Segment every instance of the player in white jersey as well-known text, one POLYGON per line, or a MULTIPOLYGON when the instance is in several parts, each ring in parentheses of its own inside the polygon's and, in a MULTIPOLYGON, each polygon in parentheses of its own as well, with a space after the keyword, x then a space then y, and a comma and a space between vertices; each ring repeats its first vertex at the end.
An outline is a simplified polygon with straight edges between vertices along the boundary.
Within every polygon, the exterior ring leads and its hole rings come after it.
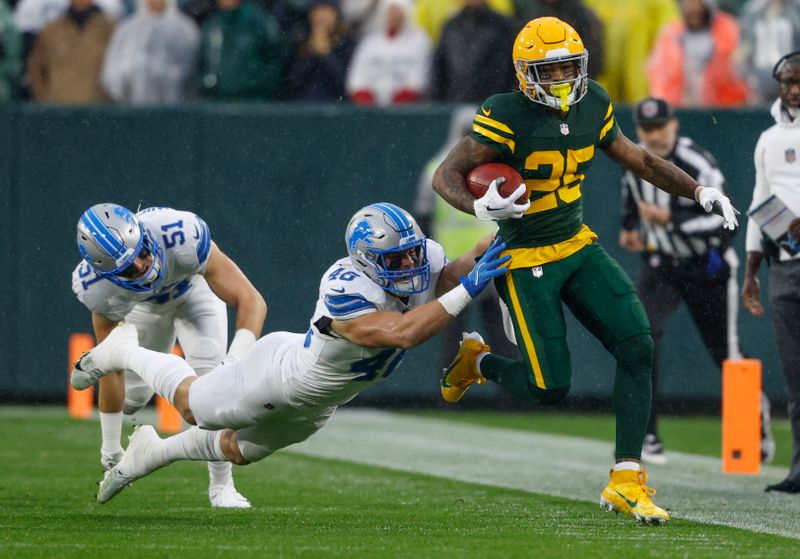
POLYGON ((80 358, 72 374, 72 386, 81 390, 112 369, 123 368, 135 371, 161 395, 174 404, 193 428, 162 440, 149 425, 138 428, 132 436, 124 459, 104 475, 97 498, 103 504, 136 479, 177 460, 210 460, 246 464, 261 460, 281 448, 305 440, 324 425, 337 406, 346 403, 367 387, 392 373, 401 360, 405 350, 421 344, 443 329, 491 280, 504 274, 507 257, 498 257, 506 245, 499 239, 485 238, 470 251, 449 264, 440 245, 425 237, 412 217, 394 204, 380 203, 365 207, 352 217, 345 236, 350 258, 339 259, 322 277, 317 304, 306 334, 275 332, 260 339, 240 360, 200 377, 181 359, 139 348, 135 329, 121 325, 104 342, 80 358))
MULTIPOLYGON (((79 300, 91 311, 95 337, 100 344, 121 321, 135 326, 142 346, 158 352, 171 352, 177 336, 188 363, 200 375, 210 372, 224 359, 229 363, 244 354, 260 334, 266 314, 266 304, 261 296, 235 264, 213 243, 207 223, 193 213, 166 208, 148 208, 135 215, 124 207, 113 204, 97 204, 84 212, 78 223, 78 249, 84 259, 73 272, 72 287, 79 300), (227 357, 225 353, 228 341, 226 304, 236 308, 236 332, 227 357)), ((120 440, 123 413, 131 414, 142 408, 153 395, 152 389, 134 372, 127 370, 104 377, 100 382, 99 401, 102 434, 101 463, 109 471, 124 455, 120 440)), ((250 504, 234 487, 230 465, 209 462, 209 497, 213 507, 249 508, 250 504)))

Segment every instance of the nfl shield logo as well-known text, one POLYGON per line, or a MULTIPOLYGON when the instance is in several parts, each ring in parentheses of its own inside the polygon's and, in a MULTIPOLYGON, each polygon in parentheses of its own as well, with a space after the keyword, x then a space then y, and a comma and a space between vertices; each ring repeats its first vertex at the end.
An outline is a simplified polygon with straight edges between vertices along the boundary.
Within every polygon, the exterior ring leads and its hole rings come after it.
POLYGON ((542 277, 543 273, 543 270, 541 266, 537 266, 532 269, 532 272, 533 276, 537 278, 542 277))
POLYGON ((567 123, 561 123, 560 126, 560 131, 562 134, 563 135, 568 135, 569 133, 569 127, 567 123))
POLYGON ((785 150, 785 160, 787 163, 791 163, 795 162, 796 158, 796 152, 794 148, 789 148, 785 150))

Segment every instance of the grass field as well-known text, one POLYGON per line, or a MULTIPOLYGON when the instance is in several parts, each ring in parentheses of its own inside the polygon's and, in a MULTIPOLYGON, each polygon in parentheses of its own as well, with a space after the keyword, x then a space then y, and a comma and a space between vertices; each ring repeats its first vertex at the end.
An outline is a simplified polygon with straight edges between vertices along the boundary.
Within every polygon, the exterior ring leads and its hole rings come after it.
POLYGON ((613 419, 605 416, 492 414, 488 413, 390 413, 371 410, 340 410, 329 426, 306 442, 256 465, 235 469, 237 485, 256 507, 247 511, 212 510, 207 504, 205 467, 198 463, 178 463, 137 482, 104 507, 94 502, 95 481, 100 475, 97 452, 99 423, 69 420, 61 408, 0 408, 0 460, 5 474, 0 479, 0 557, 414 557, 690 557, 797 557, 800 544, 800 497, 762 493, 764 484, 780 479, 788 462, 788 428, 785 421, 776 423, 780 467, 767 467, 760 476, 724 476, 719 473, 719 421, 711 418, 666 418, 662 430, 669 444, 670 464, 649 469, 657 503, 670 509, 674 521, 662 528, 639 526, 627 517, 605 513, 595 504, 611 463, 613 419))

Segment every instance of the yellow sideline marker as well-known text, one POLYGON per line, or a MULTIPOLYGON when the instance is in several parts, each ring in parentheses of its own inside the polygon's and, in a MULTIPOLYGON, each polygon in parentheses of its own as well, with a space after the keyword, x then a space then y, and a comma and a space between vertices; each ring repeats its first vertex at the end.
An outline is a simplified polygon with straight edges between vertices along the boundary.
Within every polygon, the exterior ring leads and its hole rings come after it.
POLYGON ((760 447, 761 417, 760 411, 761 401, 762 368, 760 360, 753 359, 724 360, 722 375, 722 472, 728 474, 759 474, 761 461, 760 447))
POLYGON ((74 365, 83 353, 91 350, 94 345, 94 339, 90 334, 84 333, 74 333, 69 336, 68 347, 68 358, 67 401, 68 413, 71 418, 82 419, 91 418, 93 411, 94 387, 90 387, 86 390, 80 391, 73 389, 69 381, 69 377, 74 365))

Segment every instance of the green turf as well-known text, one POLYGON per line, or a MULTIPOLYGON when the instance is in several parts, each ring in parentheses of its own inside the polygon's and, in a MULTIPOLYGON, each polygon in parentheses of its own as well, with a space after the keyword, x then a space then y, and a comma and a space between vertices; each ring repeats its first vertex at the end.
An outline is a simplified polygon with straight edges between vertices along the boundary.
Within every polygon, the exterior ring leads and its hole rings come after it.
MULTIPOLYGON (((0 479, 0 557, 234 557, 504 557, 691 557, 797 557, 797 540, 681 520, 661 528, 639 526, 626 517, 601 512, 596 505, 517 491, 456 482, 361 465, 281 453, 259 464, 236 470, 237 486, 255 503, 255 511, 216 511, 207 507, 205 466, 197 463, 178 463, 137 482, 105 507, 93 503, 94 482, 100 472, 97 460, 98 423, 67 420, 60 411, 39 413, 5 408, 0 411, 0 460, 5 474, 0 479)), ((599 431, 607 420, 600 418, 599 431)))
MULTIPOLYGON (((413 412, 417 415, 429 416, 444 420, 460 421, 502 428, 584 437, 614 442, 615 422, 613 415, 574 414, 553 412, 510 413, 483 411, 444 410, 434 411, 413 412)), ((674 451, 717 457, 721 456, 721 422, 719 417, 709 416, 681 416, 659 418, 659 433, 664 442, 667 452, 674 451)), ((791 460, 792 447, 790 427, 788 419, 772 419, 773 435, 776 441, 776 454, 771 465, 788 467, 791 460)))

